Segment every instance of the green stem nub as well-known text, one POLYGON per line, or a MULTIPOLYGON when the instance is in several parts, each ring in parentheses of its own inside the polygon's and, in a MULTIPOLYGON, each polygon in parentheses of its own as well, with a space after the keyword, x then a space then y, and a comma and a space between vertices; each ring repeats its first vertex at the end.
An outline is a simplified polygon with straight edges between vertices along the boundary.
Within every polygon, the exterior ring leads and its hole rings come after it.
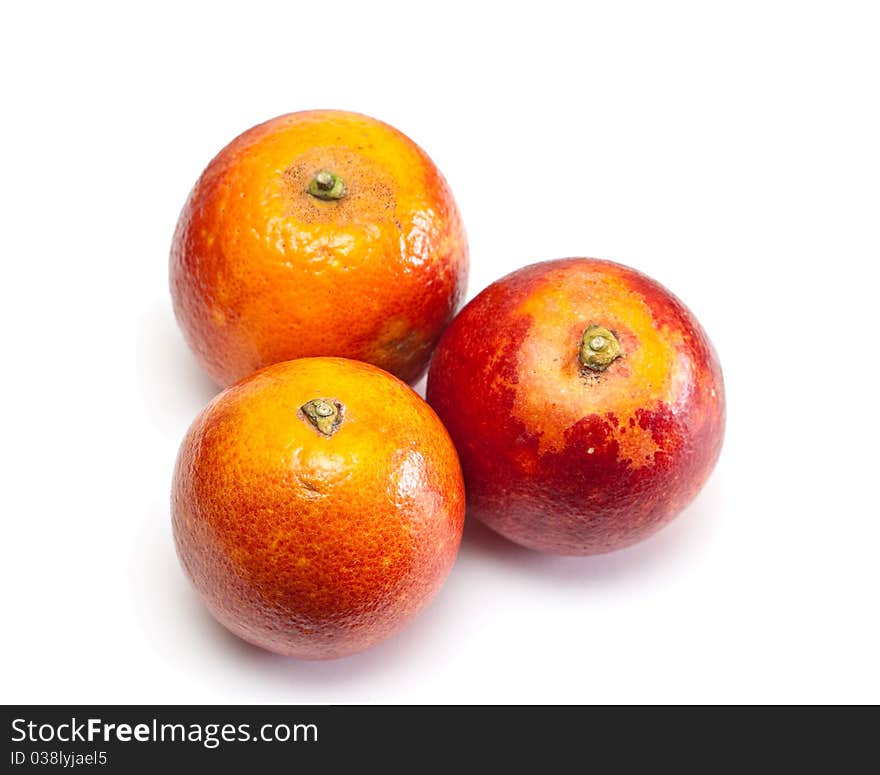
POLYGON ((343 418, 343 406, 340 402, 329 399, 313 399, 300 408, 305 417, 322 435, 330 437, 338 430, 343 418))
POLYGON ((617 338, 609 329, 598 325, 591 325, 584 331, 579 351, 579 360, 584 368, 597 372, 603 372, 616 359, 622 356, 620 344, 617 338))
POLYGON ((310 195, 319 199, 329 201, 338 200, 344 197, 346 192, 346 188, 344 180, 339 176, 334 173, 327 170, 320 170, 315 175, 310 182, 307 190, 310 195))

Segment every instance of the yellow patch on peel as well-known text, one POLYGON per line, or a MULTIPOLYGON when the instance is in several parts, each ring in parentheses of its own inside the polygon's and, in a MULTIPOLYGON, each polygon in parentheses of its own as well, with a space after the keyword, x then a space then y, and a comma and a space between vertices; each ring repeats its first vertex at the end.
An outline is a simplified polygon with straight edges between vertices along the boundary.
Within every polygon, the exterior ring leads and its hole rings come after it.
POLYGON ((217 306, 212 306, 210 309, 211 318, 214 323, 217 327, 221 327, 226 325, 226 318, 225 314, 221 308, 217 306))
POLYGON ((638 409, 653 409, 660 403, 674 404, 682 381, 677 347, 682 344, 680 333, 657 329, 646 300, 608 267, 585 273, 582 266, 562 267, 548 274, 516 311, 516 315, 531 318, 531 325, 519 349, 518 381, 512 414, 540 434, 539 453, 558 452, 565 447, 565 432, 587 415, 597 415, 606 420, 612 414, 619 421, 616 427, 611 423, 611 435, 618 442, 619 458, 638 468, 652 463, 658 447, 648 432, 638 426, 638 409), (590 325, 601 325, 613 332, 620 342, 623 355, 601 373, 583 371, 578 356, 583 331, 590 325))
POLYGON ((621 426, 619 426, 614 436, 618 444, 618 460, 627 460, 633 468, 640 468, 653 462, 655 452, 661 449, 659 445, 654 442, 652 435, 638 426, 637 417, 635 427, 629 427, 627 417, 627 426, 623 427, 621 433, 621 426))

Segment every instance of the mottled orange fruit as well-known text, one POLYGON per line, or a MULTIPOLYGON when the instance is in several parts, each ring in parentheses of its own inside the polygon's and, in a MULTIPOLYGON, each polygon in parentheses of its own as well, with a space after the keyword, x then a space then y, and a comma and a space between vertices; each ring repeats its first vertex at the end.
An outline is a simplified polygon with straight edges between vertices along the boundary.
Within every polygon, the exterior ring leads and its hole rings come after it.
POLYGON ((172 499, 173 529, 181 564, 215 617, 233 633, 252 643, 278 653, 306 659, 336 658, 366 649, 396 632, 427 604, 442 585, 457 555, 464 519, 464 489, 457 454, 447 433, 430 407, 404 383, 374 366, 340 358, 309 358, 269 366, 218 395, 194 422, 182 443, 174 476, 172 499))
POLYGON ((628 267, 597 259, 574 258, 533 264, 500 279, 468 303, 444 335, 433 359, 427 387, 428 400, 446 425, 459 451, 465 476, 469 512, 511 540, 532 549, 570 555, 588 555, 620 549, 648 537, 676 516, 696 495, 714 467, 722 445, 725 420, 724 386, 718 358, 698 321, 679 299, 658 283, 628 267))
POLYGON ((464 296, 469 252, 462 221, 446 181, 424 151, 399 131, 375 119, 353 113, 323 109, 280 116, 244 132, 217 155, 198 180, 180 215, 171 250, 170 283, 176 317, 192 350, 214 380, 225 386, 264 366, 298 357, 328 355, 368 361, 411 383, 421 376, 436 342, 464 296))

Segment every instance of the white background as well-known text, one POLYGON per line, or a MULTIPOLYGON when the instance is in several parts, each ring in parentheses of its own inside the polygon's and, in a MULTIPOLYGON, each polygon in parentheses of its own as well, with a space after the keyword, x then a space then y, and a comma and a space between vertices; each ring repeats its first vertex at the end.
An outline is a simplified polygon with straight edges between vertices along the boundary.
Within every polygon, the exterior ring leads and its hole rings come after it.
POLYGON ((315 2, 219 4, 5 4, 0 21, 2 237, 2 696, 4 702, 880 702, 878 443, 880 132, 877 4, 840 2, 432 4, 315 2), (365 654, 329 664, 292 661, 250 648, 212 622, 178 568, 170 535, 168 492, 174 457, 185 428, 215 391, 185 348, 171 315, 166 276, 169 241, 187 191, 212 155, 243 129, 275 115, 315 106, 363 111, 394 124, 426 148, 451 182, 469 232, 472 262, 469 296, 519 265, 546 258, 588 254, 632 264, 674 290, 700 318, 720 353, 728 386, 729 418, 725 448, 713 478, 694 504, 668 529, 639 547, 600 558, 553 558, 520 549, 469 523, 457 567, 434 605, 398 637, 365 654))

